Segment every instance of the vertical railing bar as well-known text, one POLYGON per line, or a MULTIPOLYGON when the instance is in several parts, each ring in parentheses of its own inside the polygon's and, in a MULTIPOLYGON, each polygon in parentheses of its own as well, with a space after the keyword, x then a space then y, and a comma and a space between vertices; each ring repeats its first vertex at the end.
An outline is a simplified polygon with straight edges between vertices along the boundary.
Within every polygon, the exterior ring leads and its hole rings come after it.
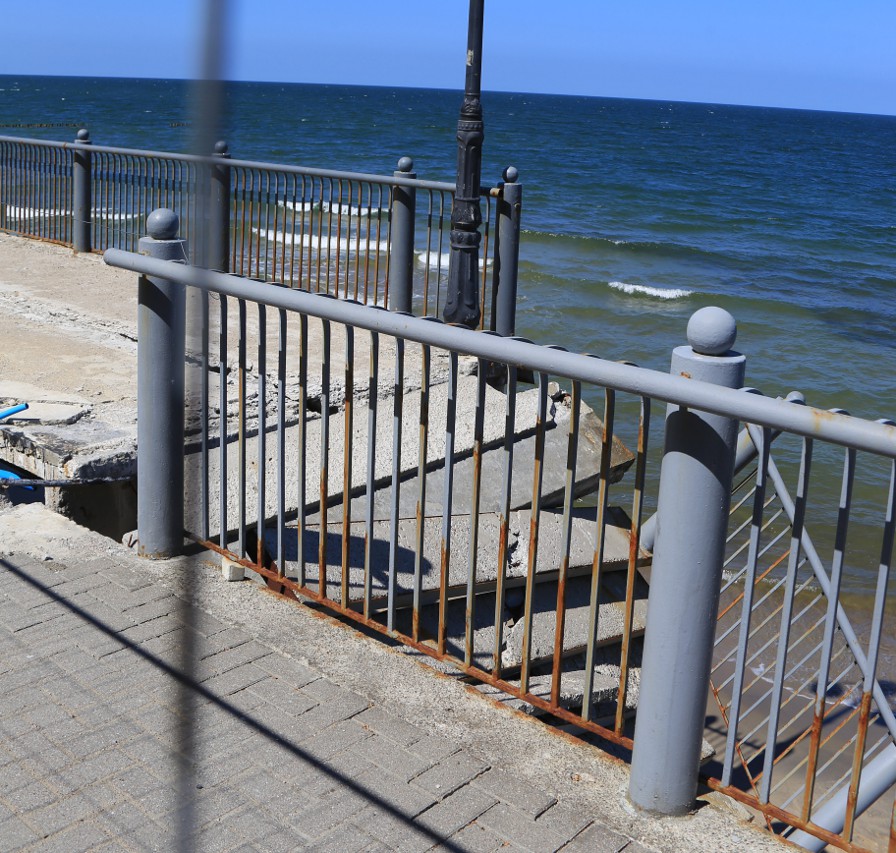
POLYGON ((257 539, 255 561, 258 566, 264 565, 264 538, 266 511, 266 371, 267 307, 263 304, 258 302, 258 338, 257 361, 258 382, 257 445, 258 449, 257 466, 257 516, 256 533, 257 539))
POLYGON ((530 672, 533 611, 537 564, 538 531, 540 518, 545 436, 547 413, 547 394, 548 376, 540 371, 537 378, 538 398, 538 409, 535 430, 535 439, 532 490, 526 583, 524 601, 524 619, 520 679, 520 690, 522 694, 528 693, 530 672))
POLYGON ((566 589, 569 569, 573 516, 572 511, 575 498, 576 466, 577 459, 581 404, 581 382, 573 381, 571 391, 569 425, 567 441, 567 453, 562 525, 561 558, 557 583, 556 618, 551 687, 551 704, 559 707, 565 634, 566 602, 566 589))
POLYGON ((477 376, 477 395, 474 422, 472 489, 470 519, 470 545, 466 593, 464 661, 467 666, 472 666, 475 652, 474 643, 475 624, 476 584, 479 526, 480 502, 486 381, 488 366, 486 361, 479 358, 477 376))
POLYGON ((220 318, 219 339, 219 483, 219 546, 223 549, 227 549, 228 523, 228 468, 227 463, 228 441, 228 413, 227 383, 228 365, 227 328, 228 318, 227 297, 221 293, 219 297, 219 314, 220 318))
POLYGON ((804 438, 801 456, 800 472, 792 531, 784 600, 776 661, 776 674, 766 739, 766 747, 760 792, 760 803, 767 803, 771 786, 774 761, 776 736, 790 631, 793 602, 805 514, 813 444, 812 439, 804 438))
POLYGON ((306 558, 305 554, 306 508, 306 480, 307 426, 308 402, 307 398, 308 354, 309 345, 308 336, 308 319, 306 314, 299 314, 300 333, 299 340, 299 399, 297 432, 298 454, 297 491, 297 578, 300 586, 306 586, 306 558))
POLYGON ((722 785, 730 785, 740 717, 743 685, 746 668, 746 656, 749 642, 753 603, 764 513, 768 463, 771 440, 771 431, 764 427, 760 433, 761 439, 757 448, 760 460, 757 470, 749 542, 749 551, 743 595, 740 629, 732 691, 731 709, 728 716, 728 728, 722 778, 722 785))
POLYGON ((239 461, 238 488, 238 552, 240 557, 246 557, 246 399, 246 305, 245 300, 239 298, 238 376, 238 457, 239 461))
POLYGON ((319 577, 319 594, 321 598, 328 598, 327 552, 328 520, 329 448, 330 406, 331 392, 330 386, 331 356, 331 325, 329 320, 321 320, 322 332, 323 353, 321 369, 321 430, 319 497, 319 530, 318 553, 319 577))
POLYGON ((836 626, 836 615, 840 592, 856 462, 856 451, 848 447, 844 452, 844 462, 829 593, 828 592, 824 634, 818 676, 804 790, 801 818, 805 821, 810 819, 815 789, 817 764, 824 719, 832 653, 836 626))
POLYGON ((364 616, 370 619, 372 589, 372 550, 374 538, 374 504, 376 468, 377 420, 379 342, 378 332, 370 331, 370 340, 368 395, 368 419, 367 472, 365 518, 364 583, 364 616))
POLYGON ((352 517, 351 510, 353 437, 354 369, 354 328, 348 324, 344 328, 345 344, 345 384, 344 395, 345 401, 343 455, 342 521, 341 576, 341 604, 345 609, 349 605, 349 561, 352 517))
POLYGON ((417 526, 415 555, 412 624, 412 638, 419 643, 420 637, 420 604, 424 556, 426 507, 426 473, 428 453, 429 403, 430 391, 431 348, 427 345, 421 345, 421 376, 420 399, 418 471, 419 486, 416 516, 417 526))
POLYGON ((396 593, 398 563, 398 530, 400 522, 400 480, 401 476, 402 428, 404 384, 404 359, 405 341, 401 338, 395 338, 395 364, 393 398, 393 440, 392 465, 390 542, 389 553, 387 599, 387 627, 389 631, 395 630, 396 593))
POLYGON ((507 380, 505 399, 505 420, 503 450, 504 467, 501 509, 499 517, 499 547, 498 554, 495 611, 495 641, 493 653, 493 674, 500 679, 502 670, 502 660, 505 595, 509 549, 508 544, 510 532, 510 511, 512 492, 513 454, 515 438, 517 366, 506 364, 507 380))
POLYGON ((634 598, 640 548, 640 533, 642 520, 651 408, 650 398, 641 397, 636 457, 635 478, 629 541, 629 556, 627 570, 624 617, 622 639, 620 651, 620 671, 617 706, 614 731, 619 735, 623 734, 630 667, 629 663, 634 615, 634 598))
POLYGON ((450 580, 451 525, 453 513, 453 495, 454 453, 456 420, 458 353, 452 350, 449 354, 448 392, 446 409, 445 466, 442 508, 442 522, 440 556, 440 575, 438 628, 437 647, 439 655, 445 656, 446 650, 447 612, 447 593, 450 580))
POLYGON ((286 442, 286 375, 287 353, 287 313, 285 309, 279 309, 278 314, 279 325, 278 344, 277 405, 278 410, 277 431, 277 538, 276 559, 278 571, 281 577, 285 576, 285 516, 286 494, 286 442))
POLYGON ((210 296, 206 290, 199 295, 201 316, 200 320, 201 350, 200 408, 201 450, 201 514, 202 538, 208 541, 210 530, 210 493, 209 466, 209 337, 209 304, 210 296))
MULTIPOLYGON (((591 719, 595 660, 598 637, 600 592, 605 537, 606 515, 608 496, 609 476, 613 438, 615 411, 615 390, 605 387, 605 406, 599 478, 599 486, 595 522, 595 547, 592 565, 591 583, 589 601, 589 631, 587 639, 586 664, 582 709, 582 718, 587 721, 591 719)), ((624 697, 617 697, 617 701, 624 701, 624 697)))
POLYGON ((867 656, 867 664, 864 672, 863 693, 860 703, 859 724, 850 784, 847 797, 847 811, 843 834, 848 841, 852 841, 859 786, 862 773, 864 749, 867 733, 881 639, 894 540, 896 532, 896 514, 893 509, 896 496, 896 460, 892 460, 883 537, 867 656))

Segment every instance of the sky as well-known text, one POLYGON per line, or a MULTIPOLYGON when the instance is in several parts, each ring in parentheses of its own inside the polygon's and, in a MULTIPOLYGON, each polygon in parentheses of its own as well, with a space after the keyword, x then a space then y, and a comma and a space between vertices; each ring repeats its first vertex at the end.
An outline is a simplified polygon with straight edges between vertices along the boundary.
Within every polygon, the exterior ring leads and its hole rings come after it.
MULTIPOLYGON (((485 0, 482 89, 776 106, 896 115, 896 0, 754 0, 737 3, 702 0, 634 0, 607 2, 600 0, 485 0)), ((225 77, 232 79, 316 83, 463 88, 468 0, 331 0, 216 0, 227 26, 225 77)), ((24 3, 4 3, 0 74, 24 74, 188 78, 199 74, 198 47, 206 0, 153 0, 152 4, 112 0, 30 0, 24 3)))

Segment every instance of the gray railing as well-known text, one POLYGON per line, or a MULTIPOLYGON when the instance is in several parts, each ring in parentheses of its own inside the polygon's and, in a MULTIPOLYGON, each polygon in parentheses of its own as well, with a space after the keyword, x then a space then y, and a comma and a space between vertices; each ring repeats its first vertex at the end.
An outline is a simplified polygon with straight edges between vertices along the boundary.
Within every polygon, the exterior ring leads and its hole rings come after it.
MULTIPOLYGON (((179 210, 182 232, 192 245, 207 246, 208 257, 191 259, 211 268, 428 316, 440 316, 446 297, 453 184, 417 179, 410 158, 402 158, 393 176, 383 176, 231 159, 224 142, 209 157, 93 145, 85 129, 72 144, 0 136, 0 231, 66 244, 81 252, 118 248, 135 251, 146 216, 157 207, 179 210)), ((510 168, 499 186, 481 188, 485 203, 480 290, 482 327, 513 334, 522 193, 515 169, 510 168)))
MULTIPOLYGON (((672 375, 461 328, 163 260, 187 254, 169 214, 160 214, 138 255, 110 249, 105 261, 140 274, 140 385, 154 402, 138 411, 138 530, 140 551, 156 557, 179 552, 187 535, 286 593, 307 598, 458 668, 489 694, 632 751, 631 799, 641 808, 668 814, 691 809, 698 781, 736 798, 805 846, 824 843, 861 851, 862 812, 893 779, 893 716, 877 672, 893 539, 896 427, 739 390, 744 358, 731 350, 736 329, 726 312, 707 308, 692 317, 688 345, 675 349, 672 375), (808 502, 811 457, 846 447, 845 483, 857 477, 857 456, 873 481, 862 493, 862 512, 879 514, 880 564, 867 629, 856 624, 842 583, 846 536, 835 535, 831 561, 825 564, 808 533, 808 518, 824 517, 823 494, 808 502), (152 394, 151 383, 181 382, 182 297, 189 288, 208 296, 212 310, 199 365, 188 365, 185 394, 152 394), (653 554, 640 546, 652 401, 668 402, 653 554), (750 683, 763 646, 775 649, 769 694, 750 683), (854 714, 838 698, 849 683, 843 669, 857 671, 854 714), (733 491, 733 472, 758 457, 757 470, 733 491), (757 453, 737 448, 737 422, 745 423, 757 453), (723 720, 704 729, 711 687, 723 720), (174 354, 173 376, 162 372, 154 353, 174 354), (718 757, 698 770, 713 737, 718 757), (793 714, 804 693, 812 708, 793 714), (532 372, 535 388, 523 386, 522 372, 532 372), (187 445, 178 431, 186 414, 187 445), (191 497, 182 513, 185 480, 191 497), (792 500, 787 478, 797 478, 792 500)), ((853 509, 851 486, 833 506, 836 527, 853 509)))

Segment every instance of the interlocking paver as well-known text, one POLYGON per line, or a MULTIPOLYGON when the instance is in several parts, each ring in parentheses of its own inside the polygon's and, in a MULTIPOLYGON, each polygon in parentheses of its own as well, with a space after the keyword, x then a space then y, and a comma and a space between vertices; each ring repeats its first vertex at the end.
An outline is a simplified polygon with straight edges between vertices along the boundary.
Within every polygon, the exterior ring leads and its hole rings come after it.
POLYGON ((488 769, 488 764, 476 758, 465 753, 459 752, 439 761, 426 771, 418 776, 413 780, 415 784, 425 789, 440 799, 446 797, 462 785, 475 778, 488 769))
POLYGON ((491 768, 476 778, 474 785, 490 793, 495 797, 534 818, 556 803, 556 798, 523 782, 516 776, 498 768, 491 768))
POLYGON ((189 844, 195 851, 310 850, 379 853, 438 849, 566 851, 570 853, 642 848, 560 801, 551 792, 485 762, 442 734, 412 723, 318 673, 307 664, 274 649, 249 629, 193 608, 161 584, 105 558, 65 564, 15 558, 22 571, 53 590, 62 600, 0 568, 0 846, 29 851, 168 851, 175 849, 180 818, 191 820, 189 844), (194 656, 186 674, 202 685, 197 689, 172 678, 171 670, 183 666, 186 649, 194 656))

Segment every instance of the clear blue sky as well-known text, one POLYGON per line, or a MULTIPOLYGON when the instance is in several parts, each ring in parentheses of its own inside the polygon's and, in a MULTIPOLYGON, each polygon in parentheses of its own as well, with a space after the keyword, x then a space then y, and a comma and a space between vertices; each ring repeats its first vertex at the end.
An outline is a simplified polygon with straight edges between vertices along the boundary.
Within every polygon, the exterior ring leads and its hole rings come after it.
MULTIPOLYGON (((608 3, 597 0, 486 0, 483 89, 735 103, 896 114, 896 0, 754 0, 738 3, 703 0, 631 0, 608 3)), ((229 0, 229 55, 226 77, 241 79, 462 88, 468 0, 229 0)), ((191 77, 197 74, 201 0, 153 0, 147 3, 116 0, 11 0, 4 5, 0 73, 165 77, 191 77)))

